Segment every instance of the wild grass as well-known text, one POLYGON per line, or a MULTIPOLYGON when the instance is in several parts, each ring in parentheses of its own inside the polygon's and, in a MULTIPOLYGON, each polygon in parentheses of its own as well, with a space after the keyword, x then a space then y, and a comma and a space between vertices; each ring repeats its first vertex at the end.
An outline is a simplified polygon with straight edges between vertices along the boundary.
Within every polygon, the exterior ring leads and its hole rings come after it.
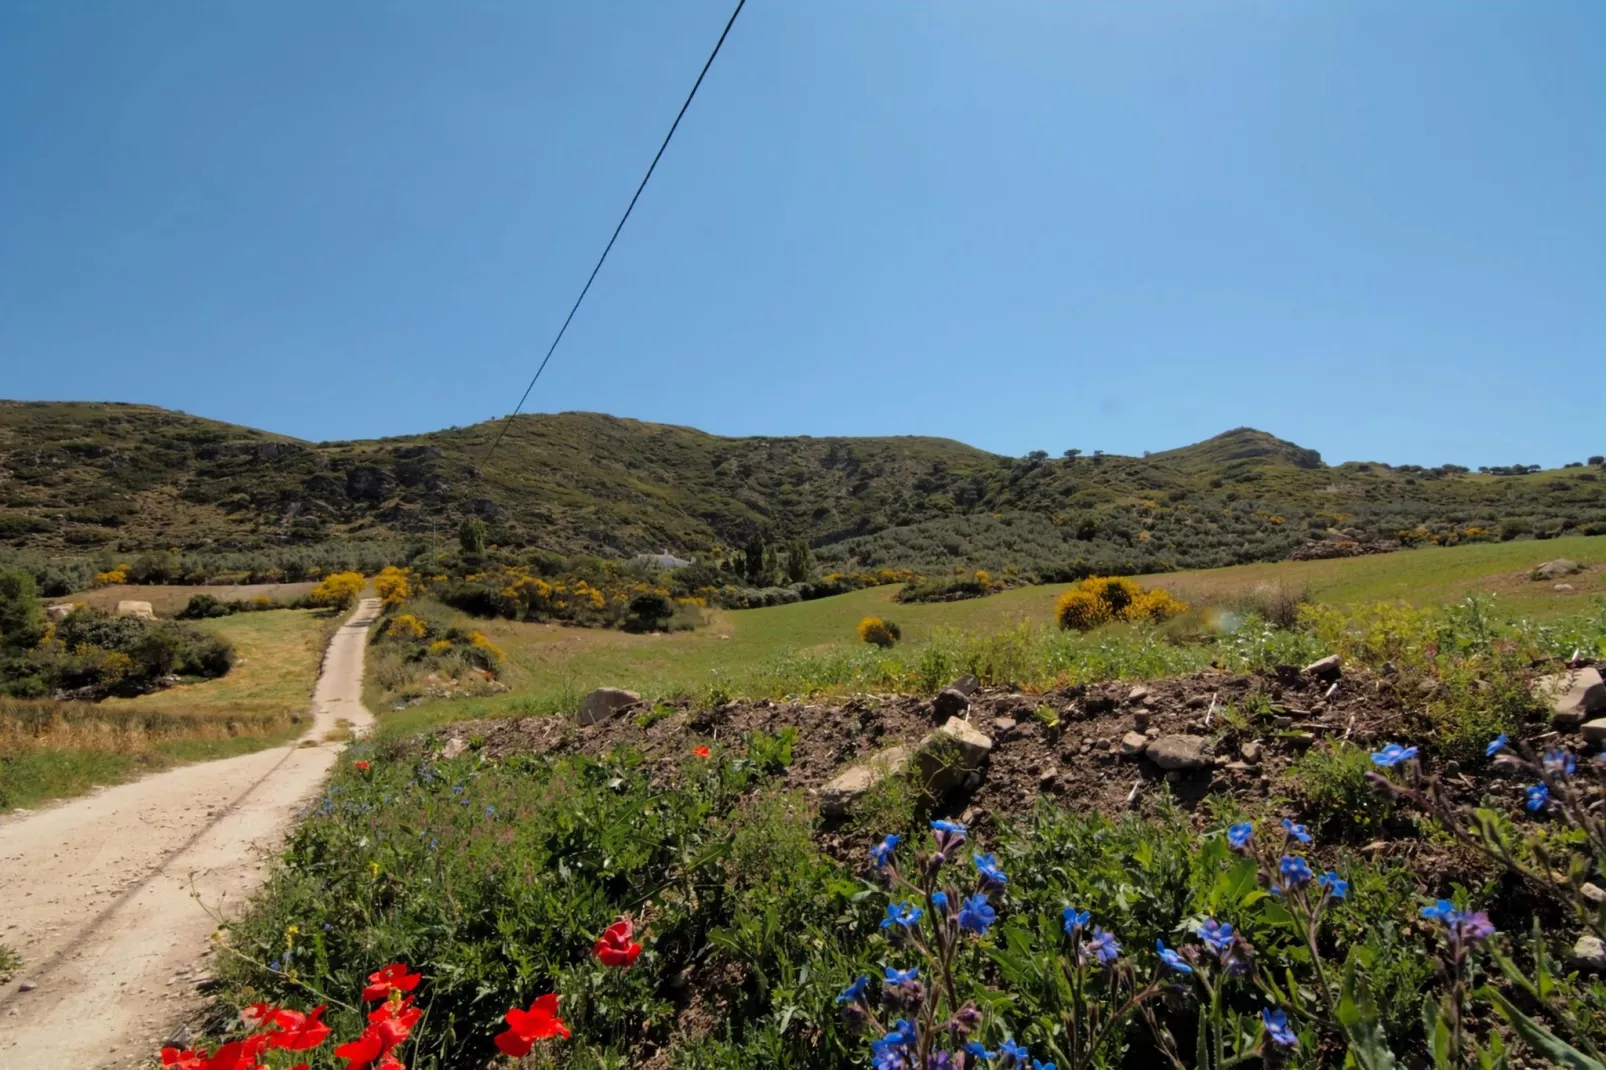
POLYGON ((109 699, 96 704, 0 700, 0 811, 82 793, 98 785, 114 783, 180 762, 232 756, 288 741, 297 734, 317 675, 328 634, 339 621, 307 611, 272 611, 197 622, 196 627, 214 631, 234 643, 239 656, 230 673, 220 679, 178 686, 133 699, 109 699))

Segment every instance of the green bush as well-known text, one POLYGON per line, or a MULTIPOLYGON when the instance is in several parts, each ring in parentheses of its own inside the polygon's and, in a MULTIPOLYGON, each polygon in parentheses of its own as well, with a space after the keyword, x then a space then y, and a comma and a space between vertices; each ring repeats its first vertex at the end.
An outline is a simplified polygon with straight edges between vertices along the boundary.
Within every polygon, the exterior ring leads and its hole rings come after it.
POLYGON ((1325 742, 1312 748, 1293 763, 1288 772, 1290 787, 1308 822, 1324 836, 1346 841, 1358 842, 1373 839, 1391 818, 1395 808, 1391 798, 1377 790, 1366 777, 1374 768, 1367 749, 1344 742, 1325 742))

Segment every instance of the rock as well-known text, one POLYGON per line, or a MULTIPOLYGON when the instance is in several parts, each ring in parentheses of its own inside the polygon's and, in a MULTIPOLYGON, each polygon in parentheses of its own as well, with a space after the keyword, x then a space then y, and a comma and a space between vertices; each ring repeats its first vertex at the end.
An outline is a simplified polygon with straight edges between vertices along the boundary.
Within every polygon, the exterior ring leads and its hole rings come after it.
POLYGON ((1145 751, 1146 757, 1159 767, 1168 771, 1182 771, 1209 767, 1214 764, 1209 742, 1205 737, 1182 735, 1165 735, 1149 742, 1145 751))
POLYGON ((443 746, 440 757, 444 760, 451 760, 457 758, 466 751, 468 746, 467 741, 460 737, 453 737, 443 746))
POLYGON ((963 782, 968 774, 979 770, 985 765, 993 745, 993 740, 961 718, 953 717, 922 740, 914 756, 914 775, 921 790, 931 797, 941 797, 963 782))
POLYGON ((1581 732, 1586 741, 1596 744, 1606 743, 1606 718, 1598 718, 1585 722, 1581 727, 1581 732))
POLYGON ((1185 704, 1186 708, 1193 710, 1202 709, 1207 707, 1209 703, 1209 699, 1203 695, 1195 695, 1188 698, 1185 704))
POLYGON ((1134 687, 1129 691, 1126 701, 1130 704, 1148 704, 1152 699, 1152 692, 1146 687, 1140 685, 1134 687))
POLYGON ((1294 749, 1305 750, 1312 746, 1316 740, 1315 734, 1308 731, 1299 731, 1290 733, 1285 736, 1285 742, 1294 749))
POLYGON ((1053 790, 1059 786, 1059 770, 1055 767, 1049 767, 1040 774, 1038 778, 1039 790, 1053 790))
POLYGON ((1150 743, 1146 735, 1136 732, 1128 732, 1119 743, 1119 752, 1125 756, 1134 757, 1142 754, 1150 743))
POLYGON ((117 603, 116 615, 137 617, 142 619, 155 621, 156 617, 149 601, 122 600, 117 603))
POLYGON ((1599 937, 1592 934, 1586 934, 1579 937, 1572 949, 1570 959, 1579 967, 1597 972, 1606 972, 1606 943, 1599 937))
POLYGON ((1227 763, 1223 768, 1229 772, 1242 774, 1250 772, 1253 768, 1249 765, 1242 761, 1232 761, 1227 763))
POLYGON ((1010 734, 1014 732, 1018 723, 1013 717, 998 717, 993 720, 993 725, 997 738, 1002 739, 1008 738, 1010 734))
POLYGON ((1592 883, 1587 882, 1581 886, 1580 891, 1584 898, 1595 904, 1599 904, 1606 901, 1606 890, 1592 883))
POLYGON ((952 717, 963 715, 969 709, 969 699, 967 694, 956 688, 950 687, 940 692, 933 701, 932 711, 934 716, 937 720, 944 721, 952 717))
POLYGON ((838 817, 846 814, 857 799, 888 778, 902 774, 908 766, 909 753, 907 748, 899 746, 880 752, 864 762, 844 770, 819 790, 820 809, 824 815, 838 817))
POLYGON ((1088 696, 1083 702, 1086 711, 1091 715, 1098 715, 1110 712, 1116 707, 1116 701, 1108 695, 1097 694, 1088 696))
POLYGON ((1263 757, 1263 745, 1258 741, 1249 741, 1240 746, 1240 755, 1243 761, 1253 765, 1259 764, 1263 757))
POLYGON ((1581 571, 1580 566, 1574 561, 1564 558, 1560 558, 1540 564, 1532 570, 1531 579, 1537 581, 1552 580, 1581 571))
POLYGON ((1426 697, 1435 695, 1439 689, 1437 681, 1431 678, 1425 678, 1417 684, 1417 689, 1418 694, 1426 697))
POLYGON ((1303 670, 1304 674, 1319 680, 1328 681, 1336 680, 1342 675, 1341 658, 1337 655, 1329 655, 1306 666, 1303 670))
POLYGON ((1563 582, 1554 584, 1552 590, 1559 592, 1564 592, 1571 591, 1575 589, 1573 585, 1568 583, 1563 582))
POLYGON ((25 979, 20 982, 18 986, 19 992, 28 992, 34 990, 37 986, 35 982, 25 979))
POLYGON ((1158 738, 1162 733, 1158 727, 1150 726, 1144 730, 1143 734, 1150 739, 1158 738))
POLYGON ((46 606, 46 614, 51 621, 58 622, 63 620, 73 612, 76 607, 73 603, 59 603, 46 606))
POLYGON ((579 725, 588 726, 606 719, 639 702, 641 698, 637 692, 614 688, 599 688, 587 694, 581 701, 577 717, 579 725))
POLYGON ((1572 670, 1543 677, 1534 683, 1533 693, 1536 698, 1549 705, 1555 722, 1559 725, 1579 725, 1596 713, 1606 713, 1606 685, 1597 669, 1590 667, 1572 670))
POLYGON ((1144 708, 1134 713, 1133 718, 1133 726, 1136 731, 1143 732, 1149 727, 1149 711, 1144 708))
POLYGON ((968 698, 979 690, 979 682, 975 676, 970 674, 965 674, 954 681, 950 684, 948 690, 953 690, 968 698))

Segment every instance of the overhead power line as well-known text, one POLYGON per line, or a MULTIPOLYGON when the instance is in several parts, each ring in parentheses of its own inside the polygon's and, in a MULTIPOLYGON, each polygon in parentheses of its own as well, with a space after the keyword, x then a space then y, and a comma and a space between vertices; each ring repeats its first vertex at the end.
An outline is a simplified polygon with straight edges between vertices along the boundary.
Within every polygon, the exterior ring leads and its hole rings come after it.
POLYGON ((504 421, 496 437, 481 459, 483 465, 505 435, 514 418, 518 415, 579 309, 661 159, 747 0, 738 0, 736 5, 637 188, 583 287, 515 408, 504 421))

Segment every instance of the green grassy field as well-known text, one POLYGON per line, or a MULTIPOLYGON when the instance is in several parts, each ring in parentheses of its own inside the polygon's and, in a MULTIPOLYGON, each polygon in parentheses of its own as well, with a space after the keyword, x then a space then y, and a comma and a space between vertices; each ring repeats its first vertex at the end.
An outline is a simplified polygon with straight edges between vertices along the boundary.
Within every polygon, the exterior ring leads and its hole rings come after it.
MULTIPOLYGON (((502 678, 512 693, 485 699, 432 701, 384 715, 385 731, 401 732, 455 718, 570 708, 587 691, 598 686, 623 686, 650 695, 703 691, 724 681, 740 689, 768 666, 801 656, 866 655, 853 630, 866 614, 895 619, 904 631, 903 650, 917 649, 939 637, 951 642, 953 633, 1000 633, 1023 624, 1040 628, 1052 620, 1054 604, 1066 585, 1020 587, 989 597, 958 602, 904 605, 893 602, 898 587, 881 587, 798 604, 751 610, 710 612, 708 625, 693 632, 650 635, 503 621, 475 622, 508 655, 502 678)), ((1225 603, 1261 585, 1308 591, 1315 600, 1339 605, 1398 600, 1420 607, 1448 603, 1469 594, 1496 594, 1498 612, 1512 616, 1554 616, 1588 611, 1606 589, 1606 537, 1576 538, 1424 549, 1331 561, 1270 563, 1145 578, 1200 604, 1225 603), (1535 564, 1563 556, 1588 567, 1568 580, 1575 589, 1564 593, 1526 577, 1535 564)), ((385 711, 392 699, 370 686, 368 698, 375 711, 385 711)))
POLYGON ((115 610, 119 600, 148 601, 157 617, 172 617, 182 610, 194 594, 207 594, 221 601, 248 601, 262 596, 275 602, 287 603, 305 596, 316 585, 310 582, 296 583, 185 586, 181 585, 118 585, 98 588, 51 600, 52 602, 83 603, 108 612, 115 610))
POLYGON ((184 685, 132 699, 109 699, 96 704, 0 703, 0 811, 82 793, 99 784, 114 783, 180 762, 226 757, 286 742, 300 732, 299 716, 307 707, 328 636, 339 620, 311 612, 283 610, 245 614, 196 623, 227 638, 236 647, 237 663, 220 679, 184 685))

